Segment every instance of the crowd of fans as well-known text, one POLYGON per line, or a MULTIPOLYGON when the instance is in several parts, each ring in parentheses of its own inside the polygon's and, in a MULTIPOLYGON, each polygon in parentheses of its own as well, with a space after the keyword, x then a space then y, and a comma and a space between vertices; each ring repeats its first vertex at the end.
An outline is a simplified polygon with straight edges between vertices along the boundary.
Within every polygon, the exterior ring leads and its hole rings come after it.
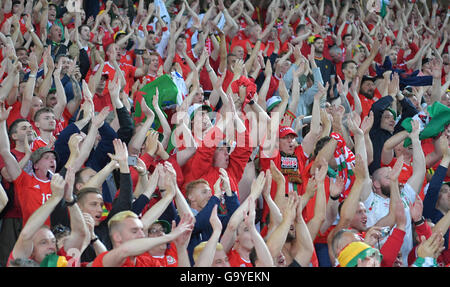
POLYGON ((0 266, 8 267, 178 267, 369 267, 450 266, 449 234, 450 218, 450 58, 449 54, 450 8, 437 1, 359 0, 134 0, 83 1, 5 0, 0 1, 0 266))

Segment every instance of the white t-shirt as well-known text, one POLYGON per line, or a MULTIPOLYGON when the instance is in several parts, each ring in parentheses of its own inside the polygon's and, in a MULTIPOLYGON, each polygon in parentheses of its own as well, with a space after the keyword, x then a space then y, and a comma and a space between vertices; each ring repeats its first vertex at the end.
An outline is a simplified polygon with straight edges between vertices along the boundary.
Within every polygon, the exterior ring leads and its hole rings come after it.
MULTIPOLYGON (((413 249, 413 238, 412 231, 411 218, 409 208, 410 204, 414 203, 416 197, 416 193, 414 189, 407 183, 406 183, 400 193, 401 198, 405 209, 406 222, 405 231, 405 235, 403 243, 401 248, 402 258, 404 266, 407 266, 407 260, 409 252, 413 249)), ((382 218, 386 216, 389 212, 390 198, 385 198, 373 192, 372 191, 364 203, 366 208, 367 216, 367 227, 370 228, 382 218)))

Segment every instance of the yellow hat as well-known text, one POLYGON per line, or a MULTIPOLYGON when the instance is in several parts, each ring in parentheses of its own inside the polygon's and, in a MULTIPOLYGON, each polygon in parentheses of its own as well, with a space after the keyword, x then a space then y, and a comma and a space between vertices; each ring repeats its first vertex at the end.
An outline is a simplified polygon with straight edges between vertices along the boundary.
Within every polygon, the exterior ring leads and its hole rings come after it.
POLYGON ((363 242, 356 241, 358 242, 353 242, 347 245, 340 253, 338 257, 338 260, 341 267, 353 267, 357 266, 358 259, 364 259, 373 255, 373 254, 377 254, 381 259, 382 257, 378 249, 373 248, 369 245, 363 242))

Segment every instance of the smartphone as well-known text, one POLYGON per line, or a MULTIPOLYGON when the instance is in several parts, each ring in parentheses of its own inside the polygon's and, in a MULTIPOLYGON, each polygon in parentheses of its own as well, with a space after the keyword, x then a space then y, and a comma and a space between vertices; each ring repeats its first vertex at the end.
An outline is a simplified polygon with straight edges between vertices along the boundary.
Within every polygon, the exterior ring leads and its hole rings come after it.
POLYGON ((129 156, 128 159, 128 165, 131 166, 136 166, 137 164, 137 157, 135 156, 129 156))

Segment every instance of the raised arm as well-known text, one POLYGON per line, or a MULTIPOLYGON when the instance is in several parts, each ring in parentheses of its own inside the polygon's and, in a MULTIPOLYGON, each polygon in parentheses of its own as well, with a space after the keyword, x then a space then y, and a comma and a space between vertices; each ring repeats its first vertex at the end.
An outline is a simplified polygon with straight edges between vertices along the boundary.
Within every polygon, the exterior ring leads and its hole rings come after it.
POLYGON ((10 176, 11 182, 18 178, 22 171, 22 170, 17 161, 10 151, 10 143, 7 131, 6 121, 12 108, 11 106, 6 110, 3 102, 0 102, 0 154, 5 162, 5 166, 7 171, 10 176))
POLYGON ((421 190, 424 179, 426 171, 426 166, 425 157, 422 149, 421 142, 419 138, 420 129, 419 123, 415 120, 411 122, 412 130, 409 136, 411 140, 412 144, 413 152, 413 163, 412 161, 413 172, 412 176, 408 180, 407 182, 418 194, 421 190))
POLYGON ((58 174, 54 174, 52 178, 50 188, 51 186, 52 193, 51 197, 30 216, 27 222, 21 231, 12 251, 12 256, 15 258, 29 258, 32 254, 34 248, 38 248, 33 245, 33 238, 36 233, 43 225, 54 209, 62 199, 64 195, 64 188, 66 183, 63 177, 58 174))

